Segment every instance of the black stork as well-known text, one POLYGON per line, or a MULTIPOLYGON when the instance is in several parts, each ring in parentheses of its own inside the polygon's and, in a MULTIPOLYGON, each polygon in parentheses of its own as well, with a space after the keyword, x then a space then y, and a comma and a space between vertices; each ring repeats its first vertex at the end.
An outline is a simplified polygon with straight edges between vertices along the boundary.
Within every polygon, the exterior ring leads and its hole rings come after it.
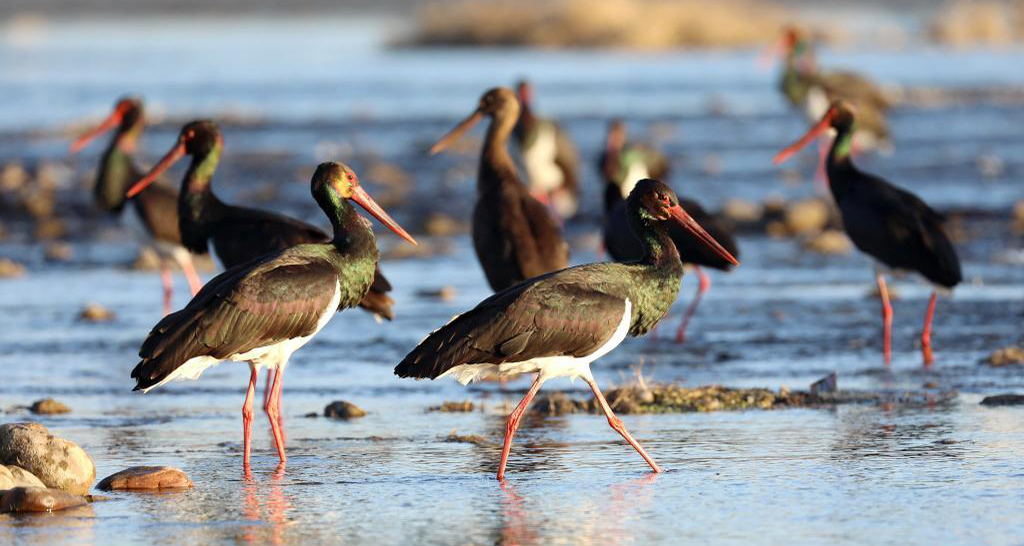
MULTIPOLYGON (((132 196, 146 189, 153 180, 186 154, 192 156, 192 161, 182 181, 182 188, 178 204, 180 229, 184 246, 194 253, 206 253, 211 242, 216 254, 225 268, 231 268, 268 253, 282 250, 298 244, 328 242, 332 238, 318 227, 277 213, 225 204, 212 191, 211 183, 223 146, 223 139, 217 123, 207 120, 200 120, 185 124, 175 145, 149 172, 132 186, 127 195, 132 196)), ((392 309, 393 301, 387 294, 392 288, 377 266, 373 283, 358 305, 373 315, 376 320, 392 320, 394 316, 392 309)), ((264 392, 264 406, 268 404, 274 378, 274 370, 267 373, 267 383, 264 392)))
POLYGON ((665 224, 673 222, 694 233, 704 244, 735 265, 737 261, 685 212, 671 188, 655 180, 641 180, 626 201, 630 226, 642 244, 643 257, 631 263, 597 263, 578 266, 535 277, 494 294, 434 332, 409 353, 395 369, 397 376, 434 379, 450 376, 464 384, 477 379, 498 379, 531 372, 537 375, 525 397, 509 416, 497 478, 503 481, 512 439, 522 416, 544 381, 557 377, 581 377, 588 383, 613 428, 628 441, 657 473, 662 470, 628 432, 611 409, 593 378, 589 364, 613 350, 628 336, 640 336, 652 330, 669 309, 678 292, 684 268, 665 224))
POLYGON ((883 269, 916 272, 936 286, 930 297, 921 338, 923 360, 926 366, 933 362, 931 346, 931 327, 935 309, 938 289, 949 291, 962 281, 960 260, 944 229, 942 216, 915 195, 871 174, 860 171, 851 161, 852 136, 855 131, 854 107, 843 101, 835 101, 817 124, 800 139, 779 153, 773 161, 778 164, 831 128, 836 133, 826 160, 826 174, 832 194, 841 213, 845 230, 856 247, 876 260, 882 267, 877 268, 876 275, 883 311, 884 360, 887 366, 891 360, 892 311, 883 269))
POLYGON ((785 63, 779 83, 780 88, 786 98, 793 106, 802 109, 812 124, 820 120, 832 101, 842 99, 854 105, 858 110, 859 122, 854 134, 853 149, 862 151, 890 147, 890 133, 885 114, 890 107, 889 100, 877 85, 862 75, 847 71, 824 71, 819 69, 812 44, 806 33, 794 27, 784 29, 779 46, 785 58, 785 63))
MULTIPOLYGON (((627 143, 625 124, 620 120, 613 120, 609 126, 605 150, 601 157, 599 167, 605 178, 605 220, 603 232, 604 245, 612 259, 619 262, 636 260, 643 256, 642 244, 630 230, 625 199, 639 180, 646 178, 667 179, 669 172, 669 161, 657 150, 647 145, 627 143)), ((711 249, 693 233, 674 224, 669 224, 668 232, 676 247, 683 263, 692 266, 699 280, 697 293, 685 313, 676 332, 676 342, 684 342, 687 327, 703 296, 710 287, 710 277, 703 271, 702 266, 729 272, 733 266, 732 262, 711 249)), ((734 257, 739 257, 738 246, 732 233, 719 219, 705 211, 697 201, 684 198, 679 201, 689 215, 734 257)))
MULTIPOLYGON (((101 158, 94 191, 94 200, 99 208, 112 214, 120 214, 126 202, 125 189, 141 175, 133 159, 145 124, 143 105, 140 99, 133 97, 124 97, 117 102, 113 111, 102 123, 77 139, 70 147, 72 153, 77 153, 90 142, 108 131, 115 130, 114 135, 101 158)), ((178 263, 185 275, 194 296, 203 285, 192 263, 191 254, 182 246, 177 209, 178 192, 162 184, 154 184, 134 197, 132 201, 138 221, 160 257, 164 297, 163 306, 165 315, 170 313, 173 289, 169 265, 172 260, 178 263)))
POLYGON ((533 109, 534 89, 528 81, 520 80, 517 84, 517 94, 521 107, 514 134, 520 150, 530 193, 544 204, 549 205, 560 218, 567 219, 575 215, 578 209, 580 190, 578 170, 579 158, 576 148, 568 134, 554 121, 538 116, 533 109))
POLYGON ((230 268, 210 280, 185 308, 167 316, 154 327, 140 349, 141 360, 130 375, 136 380, 135 390, 148 391, 175 379, 197 379, 205 369, 222 361, 249 361, 250 379, 243 409, 243 464, 247 474, 249 469, 252 408, 255 386, 260 368, 276 370, 271 401, 267 411, 281 464, 286 462, 279 414, 282 376, 291 354, 305 344, 329 321, 336 311, 358 306, 375 280, 378 252, 371 226, 348 201, 354 201, 394 232, 411 243, 416 243, 362 188, 356 175, 348 166, 338 163, 322 163, 315 172, 310 183, 313 197, 330 220, 335 235, 328 242, 302 244, 267 254, 230 268))
POLYGON ((544 205, 531 196, 519 179, 516 166, 508 152, 507 141, 519 115, 520 106, 513 92, 506 88, 495 88, 488 91, 481 97, 477 109, 433 146, 430 153, 435 154, 443 150, 485 116, 492 118, 481 154, 478 176, 478 198, 473 212, 472 237, 477 255, 491 288, 498 291, 517 284, 526 279, 564 268, 568 265, 569 250, 558 226, 544 205))

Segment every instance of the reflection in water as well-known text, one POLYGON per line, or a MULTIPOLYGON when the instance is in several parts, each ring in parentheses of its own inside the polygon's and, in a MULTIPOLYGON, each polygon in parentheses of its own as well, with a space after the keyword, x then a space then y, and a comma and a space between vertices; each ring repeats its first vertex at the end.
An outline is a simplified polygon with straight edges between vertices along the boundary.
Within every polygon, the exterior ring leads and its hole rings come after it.
POLYGON ((0 513, 0 544, 19 544, 26 535, 25 528, 32 528, 31 536, 34 544, 95 544, 94 528, 96 521, 92 504, 79 507, 51 513, 31 513, 6 515, 0 513))
POLYGON ((659 475, 652 472, 643 477, 612 485, 604 491, 566 495, 552 498, 547 494, 533 498, 524 498, 510 482, 503 482, 499 485, 503 494, 500 500, 501 520, 495 543, 507 546, 519 546, 533 544, 545 544, 570 538, 573 544, 589 544, 612 545, 631 541, 634 537, 633 522, 651 502, 653 487, 659 475))
POLYGON ((270 477, 267 483, 262 486, 250 475, 246 476, 242 492, 244 503, 243 513, 245 518, 253 522, 253 525, 243 526, 239 538, 241 542, 250 543, 279 545, 284 543, 284 530, 293 523, 287 517, 293 506, 291 495, 284 493, 282 481, 285 475, 285 466, 282 462, 270 477))

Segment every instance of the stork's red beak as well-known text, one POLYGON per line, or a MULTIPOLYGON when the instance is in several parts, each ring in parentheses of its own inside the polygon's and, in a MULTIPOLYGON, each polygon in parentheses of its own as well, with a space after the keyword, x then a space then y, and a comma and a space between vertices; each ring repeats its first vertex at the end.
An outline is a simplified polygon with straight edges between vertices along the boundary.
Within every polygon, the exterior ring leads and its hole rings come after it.
POLYGON ((737 259, 727 250, 723 247, 697 222, 682 208, 682 206, 678 204, 669 209, 671 216, 678 224, 689 231, 697 237, 706 245, 723 258, 735 266, 740 265, 737 259))
POLYGON ((124 110, 119 106, 99 125, 81 136, 70 145, 70 153, 76 153, 86 146, 90 142, 108 131, 118 126, 122 121, 124 114, 124 110))
POLYGON ((807 133, 801 138, 778 153, 773 160, 773 164, 780 164, 814 140, 829 129, 833 118, 835 114, 835 108, 830 108, 818 123, 809 129, 807 133))
POLYGON ((451 130, 435 144, 430 150, 431 155, 436 154, 444 150, 453 142, 459 138, 483 118, 484 114, 478 109, 451 130))
POLYGON ((402 238, 415 245, 418 244, 411 235, 407 232, 378 205, 361 186, 353 185, 351 199, 357 203, 389 229, 402 238))
POLYGON ((130 188, 126 194, 127 198, 131 198, 140 193, 160 175, 170 167, 178 160, 184 156, 186 152, 185 142, 180 140, 146 175, 145 175, 130 188))

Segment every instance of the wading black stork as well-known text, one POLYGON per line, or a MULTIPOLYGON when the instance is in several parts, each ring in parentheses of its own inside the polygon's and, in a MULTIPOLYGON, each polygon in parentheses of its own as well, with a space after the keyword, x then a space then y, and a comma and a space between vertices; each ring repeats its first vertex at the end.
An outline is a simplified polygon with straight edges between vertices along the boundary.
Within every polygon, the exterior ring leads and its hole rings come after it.
MULTIPOLYGON (((915 272, 921 275, 939 289, 950 290, 962 280, 959 258, 942 225, 943 218, 917 196, 878 177, 861 171, 851 162, 850 153, 852 136, 855 130, 854 108, 843 101, 835 101, 826 112, 821 120, 800 139, 779 153, 773 161, 778 164, 831 128, 836 132, 826 163, 826 172, 832 194, 841 213, 845 230, 856 247, 876 260, 882 267, 877 270, 876 275, 883 311, 884 362, 890 365, 892 314, 883 268, 915 272)), ((931 346, 931 327, 938 291, 933 289, 927 309, 921 340, 924 364, 929 366, 933 361, 931 346)))
POLYGON ((450 376, 464 384, 477 379, 494 379, 535 372, 536 377, 525 397, 509 417, 497 478, 503 481, 512 439, 524 412, 544 381, 557 377, 582 377, 589 385, 613 428, 631 444, 657 473, 661 470, 613 413, 591 374, 590 364, 612 350, 628 336, 640 336, 650 331, 669 310, 678 292, 684 268, 665 225, 674 222, 693 232, 703 243, 736 265, 737 261, 685 212, 671 188, 653 179, 639 182, 626 203, 631 227, 643 246, 643 257, 636 262, 587 264, 539 276, 498 292, 429 335, 394 368, 398 377, 435 378, 450 376))
POLYGON ((779 44, 785 63, 779 83, 780 89, 791 104, 803 111, 811 123, 817 123, 828 109, 832 101, 842 99, 858 108, 858 124, 853 136, 853 150, 861 151, 890 148, 890 135, 886 116, 890 103, 884 92, 874 83, 862 75, 847 71, 823 71, 819 69, 815 53, 809 37, 799 29, 791 27, 784 31, 779 44))
POLYGON ((251 375, 243 408, 243 464, 247 474, 249 469, 252 408, 255 386, 260 368, 277 370, 267 411, 281 464, 286 461, 279 413, 282 377, 290 355, 310 340, 333 316, 337 310, 351 308, 360 303, 374 281, 379 256, 371 226, 348 201, 354 201, 404 239, 415 244, 414 240, 374 202, 361 186, 355 174, 347 165, 323 162, 315 171, 311 184, 312 195, 332 223, 334 238, 324 243, 302 244, 267 254, 231 268, 211 279, 185 308, 167 316, 154 327, 140 349, 141 361, 130 374, 136 381, 135 390, 148 391, 175 379, 197 379, 205 369, 222 361, 248 361, 251 375))
MULTIPOLYGON (((70 147, 72 153, 77 153, 90 142, 110 130, 116 131, 101 158, 94 191, 94 200, 99 208, 112 214, 120 214, 126 202, 125 192, 129 185, 140 177, 140 171, 136 166, 133 158, 145 124, 143 105, 140 99, 126 96, 117 102, 113 111, 101 124, 78 138, 70 147)), ((192 262, 190 253, 182 246, 177 209, 178 192, 162 184, 154 184, 135 196, 132 201, 141 230, 152 243, 161 260, 161 274, 163 286, 163 307, 165 315, 171 312, 173 285, 169 265, 172 260, 178 263, 185 275, 193 296, 198 292, 202 284, 192 262)))
MULTIPOLYGON (((639 180, 646 178, 667 179, 669 171, 669 162, 661 153, 649 146, 627 143, 625 124, 620 120, 613 120, 609 126, 605 150, 601 157, 599 167, 605 178, 605 214, 603 235, 605 248, 614 261, 625 262, 639 260, 643 254, 642 244, 630 229, 626 203, 626 198, 639 180)), ((724 271, 732 270, 733 263, 708 247, 701 238, 675 224, 670 224, 667 228, 684 264, 692 265, 699 280, 697 293, 685 313, 676 332, 676 342, 684 342, 687 327, 703 296, 710 287, 710 278, 702 269, 702 265, 724 271)), ((734 257, 739 257, 737 243, 731 231, 716 217, 708 213, 695 201, 683 198, 679 201, 691 218, 700 225, 734 257)))
POLYGON ((478 198, 473 213, 472 236, 477 255, 491 288, 497 292, 529 278, 567 267, 569 250, 557 224, 545 207, 530 195, 518 178, 516 167, 508 152, 507 141, 519 115, 519 104, 513 92, 506 88, 495 88, 486 92, 481 98, 477 109, 433 146, 431 154, 440 152, 457 139, 485 116, 492 117, 481 155, 478 177, 478 198))
POLYGON ((551 207, 560 218, 567 219, 575 215, 578 209, 580 190, 578 171, 579 155, 569 135, 555 121, 537 116, 533 109, 534 90, 531 84, 525 80, 520 80, 517 85, 517 93, 521 108, 514 132, 522 157, 530 192, 538 200, 551 207))
MULTIPOLYGON (((183 179, 178 207, 183 245, 194 253, 206 253, 210 243, 225 268, 231 268, 271 252, 279 251, 298 244, 328 242, 332 238, 318 227, 277 213, 225 204, 212 191, 211 183, 223 146, 223 140, 217 123, 207 120, 190 122, 184 126, 174 147, 142 178, 135 183, 128 192, 129 197, 145 191, 153 180, 182 157, 189 154, 193 159, 183 179)), ((392 288, 377 267, 371 289, 364 294, 358 305, 378 319, 393 320, 392 300, 387 294, 392 288)), ((268 404, 274 373, 272 369, 267 376, 264 405, 268 404)))

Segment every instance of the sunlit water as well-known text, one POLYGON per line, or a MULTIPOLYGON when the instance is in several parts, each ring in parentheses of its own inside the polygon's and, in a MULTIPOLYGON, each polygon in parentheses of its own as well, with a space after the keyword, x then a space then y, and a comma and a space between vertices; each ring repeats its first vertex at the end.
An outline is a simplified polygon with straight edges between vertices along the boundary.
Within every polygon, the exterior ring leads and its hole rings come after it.
MULTIPOLYGON (((952 298, 941 298, 935 325, 936 366, 922 370, 916 343, 929 288, 911 281, 898 281, 892 369, 881 366, 878 303, 870 298, 871 264, 861 256, 822 257, 803 253, 794 240, 741 237, 743 265, 731 275, 718 274, 683 347, 668 340, 696 284, 689 275, 659 340, 631 340, 593 367, 604 387, 629 381, 640 364, 648 381, 800 388, 835 370, 841 388, 883 392, 958 392, 944 403, 625 417, 624 422, 668 472, 654 477, 600 416, 528 417, 513 446, 507 488, 494 481, 505 418, 527 382, 464 388, 454 383, 398 380, 390 370, 426 333, 488 294, 466 236, 453 239, 450 254, 383 263, 395 290, 397 320, 380 326, 359 310, 343 312, 293 358, 286 375, 284 405, 290 464, 279 473, 265 420, 257 418, 252 480, 242 477, 240 411, 248 369, 233 362, 209 370, 199 382, 175 383, 143 396, 129 391, 139 342, 159 317, 159 277, 123 267, 136 252, 132 238, 92 218, 76 236, 70 264, 46 264, 39 246, 17 239, 0 246, 0 254, 28 264, 28 276, 0 282, 0 408, 52 395, 74 408, 71 415, 38 419, 92 454, 100 478, 130 465, 181 466, 197 484, 190 492, 115 495, 80 512, 0 519, 0 543, 203 544, 412 543, 504 544, 721 542, 791 544, 1020 544, 1024 537, 1024 411, 979 406, 983 395, 1024 390, 1020 369, 994 369, 977 363, 994 349, 1022 341, 1024 273, 1007 249, 1024 246, 1007 228, 1006 209, 1024 194, 1024 108, 984 101, 963 105, 897 108, 892 116, 896 154, 862 161, 942 208, 980 209, 993 216, 967 221, 968 240, 958 244, 967 280, 952 298), (352 422, 303 417, 338 399, 356 402, 370 414, 352 422), (75 319, 85 303, 95 301, 118 314, 113 322, 93 325, 75 319), (483 410, 465 414, 426 413, 431 404, 471 398, 483 410), (985 179, 976 166, 982 154, 1002 160, 1002 173, 985 179), (446 285, 456 288, 455 300, 443 303, 416 295, 446 285), (484 436, 489 446, 444 441, 451 431, 484 436)), ((126 90, 143 93, 154 110, 178 119, 231 111, 243 121, 225 124, 227 150, 215 185, 222 194, 324 223, 308 197, 308 168, 318 160, 340 157, 360 169, 374 157, 396 164, 414 176, 410 197, 392 207, 400 219, 419 218, 418 202, 464 217, 473 197, 471 156, 426 157, 423 149, 472 107, 482 89, 526 74, 536 79, 542 107, 563 117, 592 166, 607 115, 627 115, 641 135, 650 128, 673 155, 676 186, 714 206, 731 196, 808 195, 810 183, 787 185, 769 165, 771 155, 804 127, 774 90, 774 73, 756 71, 753 53, 648 55, 585 53, 385 51, 360 23, 237 23, 227 31, 172 21, 159 27, 92 23, 56 25, 29 40, 8 38, 0 47, 0 158, 65 161, 79 174, 95 167, 95 149, 69 160, 62 125, 97 118, 126 90), (255 201, 256 187, 278 190, 269 202, 255 201)), ((1022 85, 1024 74, 1007 68, 1020 52, 915 51, 830 53, 825 60, 866 71, 889 84, 954 88, 1022 85)), ((570 225, 576 263, 595 260, 592 221, 570 225)), ((164 152, 176 127, 166 121, 146 133, 144 158, 164 152)), ((599 192, 588 169, 586 209, 595 213, 599 192)), ((584 389, 563 380, 550 382, 544 389, 584 389)), ((809 161, 795 166, 805 176, 814 170, 809 161)), ((180 277, 176 305, 187 302, 180 277)), ((13 412, 3 422, 30 418, 13 412)))

